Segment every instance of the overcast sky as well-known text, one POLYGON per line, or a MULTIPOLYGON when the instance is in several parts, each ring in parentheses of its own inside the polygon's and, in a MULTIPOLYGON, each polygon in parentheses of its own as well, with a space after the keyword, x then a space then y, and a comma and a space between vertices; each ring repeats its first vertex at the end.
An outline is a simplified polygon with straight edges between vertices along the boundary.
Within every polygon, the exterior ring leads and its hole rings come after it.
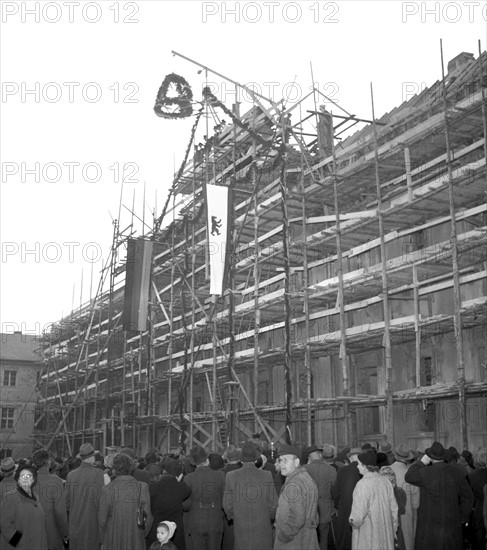
MULTIPOLYGON (((1 241, 1 333, 16 330, 38 334, 49 322, 55 322, 89 298, 91 272, 94 293, 112 241, 112 218, 118 218, 122 178, 124 183, 120 224, 123 229, 130 223, 134 190, 136 214, 152 226, 152 215, 161 211, 175 170, 182 160, 194 119, 168 120, 158 118, 152 110, 160 83, 172 71, 186 78, 197 101, 206 75, 196 66, 170 53, 174 50, 243 84, 251 83, 262 94, 277 100, 284 96, 289 104, 309 92, 312 66, 315 84, 342 107, 360 117, 371 118, 369 85, 373 82, 376 116, 382 115, 441 77, 440 38, 443 42, 445 64, 463 50, 478 56, 478 39, 485 51, 487 32, 487 2, 316 1, 282 2, 118 1, 2 2, 1 40, 1 241)), ((232 86, 211 74, 207 75, 217 94, 230 108, 235 99, 232 86)), ((142 222, 134 221, 136 232, 142 233, 142 222)))

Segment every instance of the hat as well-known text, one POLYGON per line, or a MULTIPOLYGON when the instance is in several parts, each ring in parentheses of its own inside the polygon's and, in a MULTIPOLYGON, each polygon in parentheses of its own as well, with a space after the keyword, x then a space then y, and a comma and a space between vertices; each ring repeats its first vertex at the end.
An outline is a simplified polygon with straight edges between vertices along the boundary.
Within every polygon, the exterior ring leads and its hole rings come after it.
POLYGON ((166 520, 159 523, 157 527, 164 526, 168 529, 168 533, 163 539, 161 542, 163 544, 170 540, 174 534, 175 531, 177 526, 175 522, 169 521, 166 520))
POLYGON ((95 450, 92 444, 90 443, 85 443, 80 446, 79 452, 76 458, 83 460, 95 455, 95 450))
POLYGON ((445 449, 441 443, 436 441, 435 441, 430 448, 426 449, 425 453, 430 459, 440 461, 444 460, 445 454, 445 449))
POLYGON ((323 447, 322 453, 322 457, 325 459, 331 459, 335 458, 336 454, 336 448, 334 445, 328 444, 324 444, 323 447))
POLYGON ((380 443, 380 452, 387 454, 392 452, 392 447, 390 443, 388 442, 383 442, 385 443, 380 443))
POLYGON ((300 452, 296 447, 291 445, 283 444, 284 445, 280 445, 277 454, 277 456, 289 455, 293 455, 299 458, 300 456, 300 452))
POLYGON ((145 462, 148 464, 152 464, 157 462, 157 457, 155 453, 156 452, 150 451, 145 455, 145 462))
POLYGON ((217 453, 211 453, 208 455, 209 463, 209 467, 213 470, 217 471, 223 469, 225 465, 223 457, 219 454, 217 453))
POLYGON ((357 447, 350 449, 348 453, 348 457, 349 457, 353 455, 358 455, 362 453, 362 449, 357 447))
POLYGON ((393 452, 394 455, 398 461, 408 461, 413 459, 414 455, 409 448, 405 443, 401 443, 401 444, 397 446, 393 452))
POLYGON ((165 464, 164 463, 163 470, 169 475, 173 475, 171 476, 178 477, 182 472, 182 465, 178 460, 172 459, 168 459, 165 464))
POLYGON ((233 445, 229 445, 226 450, 223 456, 223 458, 227 460, 228 462, 232 462, 240 460, 241 454, 241 449, 238 448, 233 445))
POLYGON ((0 465, 0 471, 5 474, 10 473, 15 471, 17 467, 12 457, 7 457, 3 459, 2 458, 0 465))
POLYGON ((358 455, 358 459, 363 465, 368 466, 377 466, 377 457, 376 453, 370 450, 365 452, 358 455))
POLYGON ((315 452, 319 452, 321 450, 315 445, 311 445, 305 449, 305 454, 307 458, 311 453, 315 452))
POLYGON ((191 449, 190 454, 190 456, 192 461, 195 465, 199 465, 204 463, 207 459, 207 454, 204 448, 199 446, 195 446, 191 449))
POLYGON ((261 457, 261 454, 257 448, 256 445, 250 442, 246 442, 242 447, 241 456, 241 462, 253 462, 261 457))
POLYGON ((150 463, 146 468, 146 470, 150 476, 155 476, 161 474, 161 469, 160 464, 156 463, 150 463))
POLYGON ((119 452, 121 454, 127 455, 128 456, 134 460, 135 460, 135 451, 131 448, 127 447, 123 447, 119 452))

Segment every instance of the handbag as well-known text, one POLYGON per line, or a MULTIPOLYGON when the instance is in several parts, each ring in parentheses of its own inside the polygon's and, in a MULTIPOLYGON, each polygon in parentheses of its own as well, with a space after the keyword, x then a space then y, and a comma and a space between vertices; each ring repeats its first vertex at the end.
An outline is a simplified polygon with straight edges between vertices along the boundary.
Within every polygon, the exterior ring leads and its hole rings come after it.
POLYGON ((141 529, 145 529, 146 523, 147 515, 143 507, 140 506, 141 486, 139 488, 139 494, 137 510, 136 509, 137 526, 141 529))

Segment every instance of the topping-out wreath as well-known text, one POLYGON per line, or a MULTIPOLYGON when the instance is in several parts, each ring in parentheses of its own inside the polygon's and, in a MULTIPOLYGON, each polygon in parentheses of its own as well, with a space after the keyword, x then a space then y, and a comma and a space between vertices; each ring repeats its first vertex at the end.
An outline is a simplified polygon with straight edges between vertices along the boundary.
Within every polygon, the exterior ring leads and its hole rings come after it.
POLYGON ((154 111, 156 115, 165 118, 170 119, 187 118, 193 113, 192 102, 193 94, 190 86, 184 78, 174 73, 171 73, 165 77, 159 89, 154 107, 154 111))

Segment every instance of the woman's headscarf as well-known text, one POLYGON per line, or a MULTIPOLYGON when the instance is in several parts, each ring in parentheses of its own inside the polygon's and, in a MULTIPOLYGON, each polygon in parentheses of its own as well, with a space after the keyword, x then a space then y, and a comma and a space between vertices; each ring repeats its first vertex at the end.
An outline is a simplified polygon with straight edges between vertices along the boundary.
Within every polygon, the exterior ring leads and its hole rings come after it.
POLYGON ((392 468, 389 466, 382 466, 380 470, 380 475, 386 476, 395 488, 397 484, 396 478, 396 475, 392 468))

